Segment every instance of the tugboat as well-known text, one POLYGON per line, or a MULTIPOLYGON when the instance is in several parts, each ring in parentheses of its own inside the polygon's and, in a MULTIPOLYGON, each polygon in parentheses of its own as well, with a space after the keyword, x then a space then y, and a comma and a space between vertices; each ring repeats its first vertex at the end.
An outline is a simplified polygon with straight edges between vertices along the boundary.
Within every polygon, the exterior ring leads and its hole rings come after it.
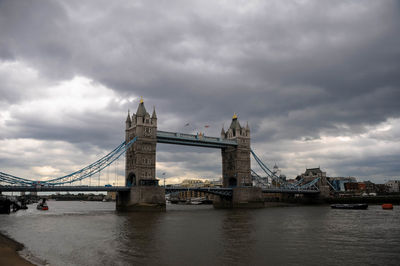
POLYGON ((43 199, 38 203, 37 208, 39 210, 48 210, 48 205, 46 204, 46 200, 45 198, 41 198, 43 199))
POLYGON ((331 208, 336 209, 362 209, 364 210, 368 208, 368 204, 362 203, 364 204, 335 204, 331 205, 331 208))

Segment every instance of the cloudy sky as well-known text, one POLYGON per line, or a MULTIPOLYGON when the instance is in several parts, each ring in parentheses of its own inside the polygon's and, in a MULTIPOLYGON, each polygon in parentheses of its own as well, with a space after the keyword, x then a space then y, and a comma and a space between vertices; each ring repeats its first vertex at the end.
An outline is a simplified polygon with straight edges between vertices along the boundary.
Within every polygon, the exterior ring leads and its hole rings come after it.
MULTIPOLYGON (((205 131, 206 135, 219 136, 222 125, 229 126, 233 113, 237 111, 241 124, 250 123, 253 148, 268 166, 278 165, 290 179, 308 168, 320 166, 330 176, 351 176, 380 183, 400 176, 400 3, 396 1, 271 1, 232 0, 228 1, 96 1, 0 1, 0 171, 27 178, 40 179, 72 172, 94 161, 122 142, 127 109, 135 112, 141 95, 149 112, 156 106, 160 130, 187 132, 205 131)), ((177 182, 183 178, 216 178, 221 176, 221 159, 219 150, 157 144, 157 176, 165 172, 169 183, 177 182)))

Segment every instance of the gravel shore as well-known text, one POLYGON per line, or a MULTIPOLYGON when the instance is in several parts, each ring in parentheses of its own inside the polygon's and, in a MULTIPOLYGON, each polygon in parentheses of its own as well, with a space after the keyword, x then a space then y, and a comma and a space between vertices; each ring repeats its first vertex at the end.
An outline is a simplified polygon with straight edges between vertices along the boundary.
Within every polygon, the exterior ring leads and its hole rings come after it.
POLYGON ((18 252, 24 248, 23 244, 17 242, 12 239, 1 233, 0 234, 0 265, 15 266, 17 266, 34 265, 20 256, 18 252))

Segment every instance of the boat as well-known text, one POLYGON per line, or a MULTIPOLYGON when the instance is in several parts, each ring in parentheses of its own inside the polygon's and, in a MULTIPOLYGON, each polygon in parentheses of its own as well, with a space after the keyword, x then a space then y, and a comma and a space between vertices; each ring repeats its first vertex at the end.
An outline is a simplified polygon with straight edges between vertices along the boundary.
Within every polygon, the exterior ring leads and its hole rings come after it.
POLYGON ((189 201, 189 203, 187 204, 192 205, 199 205, 203 203, 200 201, 189 201))
POLYGON ((386 204, 382 204, 382 209, 388 210, 392 210, 393 208, 393 204, 388 203, 386 204))
POLYGON ((37 208, 39 210, 48 210, 48 206, 46 202, 46 199, 44 198, 38 203, 37 208))
POLYGON ((364 204, 333 204, 332 203, 331 208, 336 209, 366 209, 368 208, 368 204, 362 203, 364 204))
POLYGON ((203 204, 203 200, 206 198, 203 197, 194 197, 196 198, 191 198, 187 200, 186 204, 193 205, 198 205, 203 204))

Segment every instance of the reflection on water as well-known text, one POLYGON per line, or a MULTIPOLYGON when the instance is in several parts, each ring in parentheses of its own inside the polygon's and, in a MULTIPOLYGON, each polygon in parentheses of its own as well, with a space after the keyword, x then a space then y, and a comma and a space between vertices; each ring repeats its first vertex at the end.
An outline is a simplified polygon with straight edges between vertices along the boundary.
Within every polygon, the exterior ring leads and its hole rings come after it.
POLYGON ((223 221, 221 227, 222 236, 221 239, 223 239, 222 246, 223 246, 222 255, 219 260, 221 264, 230 265, 242 262, 250 262, 253 255, 254 248, 256 244, 256 240, 254 234, 254 227, 253 223, 254 219, 254 211, 248 210, 232 210, 224 213, 223 221))
POLYGON ((158 239, 159 237, 159 225, 162 219, 163 213, 130 213, 119 216, 124 221, 119 230, 119 234, 118 238, 119 242, 118 256, 120 260, 136 264, 137 263, 144 264, 157 263, 159 259, 153 255, 158 254, 160 250, 158 239))
POLYGON ((54 265, 202 265, 369 265, 397 265, 400 258, 400 209, 397 205, 393 211, 384 211, 378 206, 372 206, 367 210, 332 210, 328 206, 277 208, 271 208, 252 210, 215 210, 210 206, 195 206, 167 205, 167 212, 159 213, 116 213, 114 203, 104 202, 59 202, 49 201, 49 212, 38 211, 32 206, 26 211, 20 211, 14 214, 0 216, 0 230, 26 245, 30 252, 54 265))

